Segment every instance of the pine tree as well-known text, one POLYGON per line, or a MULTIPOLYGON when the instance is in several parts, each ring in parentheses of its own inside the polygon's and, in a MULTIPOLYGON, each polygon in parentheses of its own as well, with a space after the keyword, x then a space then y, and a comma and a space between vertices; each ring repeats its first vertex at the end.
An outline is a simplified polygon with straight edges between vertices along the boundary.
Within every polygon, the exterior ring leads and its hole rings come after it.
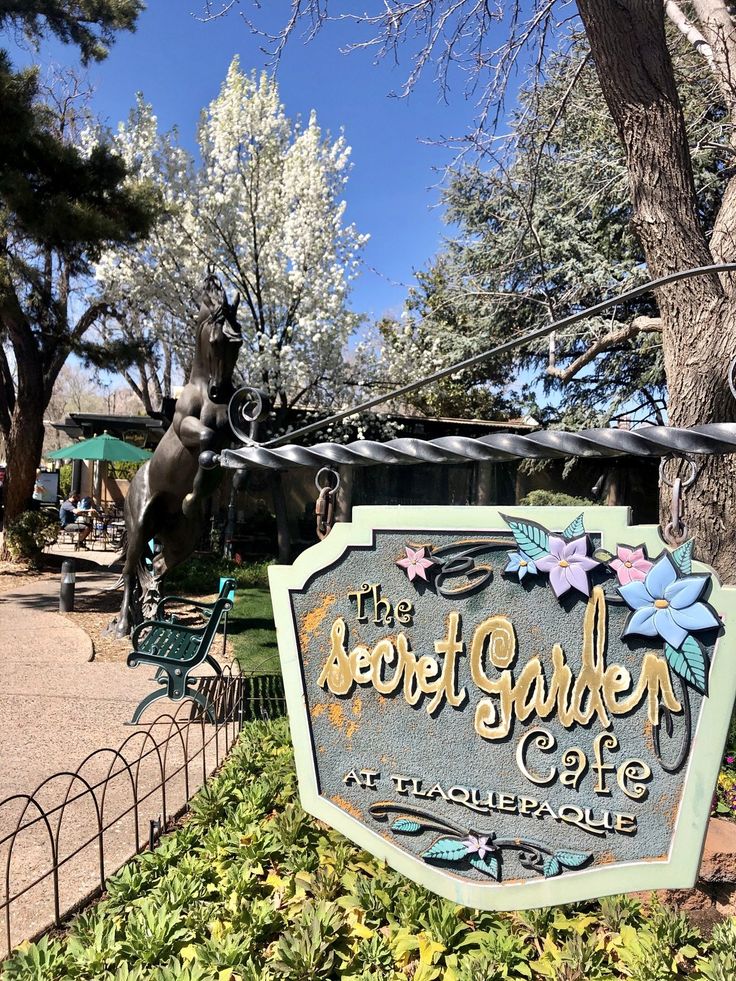
MULTIPOLYGON (((8 471, 5 493, 5 521, 11 520, 27 506, 41 454, 44 413, 58 374, 70 353, 81 348, 89 328, 109 311, 104 304, 93 302, 72 311, 72 290, 90 270, 90 263, 110 244, 133 244, 147 234, 155 213, 155 196, 148 186, 129 181, 125 163, 108 147, 99 144, 84 151, 74 142, 74 129, 66 113, 59 114, 40 91, 36 70, 15 71, 6 52, 0 52, 0 315, 0 430, 4 438, 8 471)), ((139 0, 42 0, 2 5, 0 28, 21 30, 35 42, 49 33, 78 46, 83 62, 104 58, 117 30, 132 29, 141 6, 139 0)))

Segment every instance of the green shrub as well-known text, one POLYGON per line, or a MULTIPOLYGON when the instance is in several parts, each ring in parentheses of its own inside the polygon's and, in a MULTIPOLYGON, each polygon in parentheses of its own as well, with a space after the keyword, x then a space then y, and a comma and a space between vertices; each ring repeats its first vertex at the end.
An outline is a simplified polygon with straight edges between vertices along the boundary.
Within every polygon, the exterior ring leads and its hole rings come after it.
POLYGON ((193 594, 209 594, 217 591, 219 579, 227 576, 235 579, 238 588, 268 587, 268 576, 267 569, 272 560, 267 560, 238 564, 215 554, 200 554, 193 557, 173 570, 167 578, 167 587, 171 592, 193 594))
POLYGON ((593 500, 586 498, 573 496, 560 492, 539 489, 532 491, 519 501, 519 504, 525 506, 590 506, 596 504, 593 500))
POLYGON ((43 549, 53 544, 57 541, 59 530, 58 515, 42 510, 25 511, 16 519, 6 524, 5 531, 5 543, 13 559, 17 561, 25 561, 34 567, 39 567, 43 549))

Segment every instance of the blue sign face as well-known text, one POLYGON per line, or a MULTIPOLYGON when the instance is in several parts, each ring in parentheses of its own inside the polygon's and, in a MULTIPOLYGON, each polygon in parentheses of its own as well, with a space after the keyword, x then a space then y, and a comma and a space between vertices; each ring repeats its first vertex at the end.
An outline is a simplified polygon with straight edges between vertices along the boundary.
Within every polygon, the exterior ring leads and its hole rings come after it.
POLYGON ((551 904, 631 889, 689 885, 694 880, 720 756, 734 695, 734 679, 727 666, 725 618, 736 591, 720 586, 708 568, 693 563, 693 543, 669 551, 652 528, 626 528, 623 509, 512 509, 373 509, 356 509, 355 523, 336 527, 329 538, 288 567, 272 569, 272 591, 304 807, 408 875, 444 896, 481 908, 509 908, 551 904), (704 737, 709 744, 696 770, 693 762, 704 737))

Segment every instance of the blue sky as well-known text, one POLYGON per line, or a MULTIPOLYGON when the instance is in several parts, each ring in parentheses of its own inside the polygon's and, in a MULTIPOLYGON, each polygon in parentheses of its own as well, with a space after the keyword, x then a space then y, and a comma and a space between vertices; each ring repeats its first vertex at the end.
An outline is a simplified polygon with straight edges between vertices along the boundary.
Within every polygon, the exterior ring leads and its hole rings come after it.
MULTIPOLYGON (((336 133, 342 126, 352 150, 353 169, 347 191, 348 218, 372 238, 365 252, 366 267, 354 287, 352 307, 375 318, 389 311, 397 316, 414 270, 423 267, 438 247, 445 231, 437 186, 443 168, 453 157, 447 148, 426 143, 465 132, 472 121, 473 107, 459 88, 445 103, 429 75, 409 98, 399 99, 389 95, 402 84, 409 66, 385 60, 375 65, 371 54, 361 51, 344 56, 339 48, 354 37, 351 27, 330 24, 308 45, 295 35, 283 54, 277 74, 287 114, 307 116, 315 108, 321 126, 336 133)), ((120 35, 107 60, 88 69, 95 90, 94 110, 111 126, 126 116, 139 89, 153 105, 163 129, 178 125, 184 145, 194 150, 198 113, 217 93, 233 55, 239 54, 243 69, 267 67, 270 58, 261 50, 263 39, 253 36, 238 13, 204 24, 194 17, 202 12, 201 0, 149 0, 149 10, 144 11, 135 34, 120 35)), ((75 63, 76 50, 51 43, 44 46, 39 58, 75 63)), ((287 17, 290 4, 284 0, 268 0, 268 18, 274 26, 287 17)))

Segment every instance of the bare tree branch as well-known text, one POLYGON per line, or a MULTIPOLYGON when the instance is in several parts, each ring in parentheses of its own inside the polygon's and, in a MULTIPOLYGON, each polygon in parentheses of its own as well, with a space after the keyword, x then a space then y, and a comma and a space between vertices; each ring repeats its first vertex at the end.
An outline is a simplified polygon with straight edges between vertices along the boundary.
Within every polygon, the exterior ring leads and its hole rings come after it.
POLYGON ((621 344, 634 339, 641 333, 659 333, 662 329, 661 319, 644 316, 636 317, 631 323, 619 329, 610 332, 601 337, 567 367, 563 369, 556 367, 552 362, 547 370, 547 374, 559 379, 564 383, 570 382, 578 372, 593 361, 600 354, 621 344))
POLYGON ((665 0, 665 11, 669 19, 695 48, 707 61, 711 69, 715 69, 714 56, 710 45, 698 29, 687 17, 675 0, 665 0))

